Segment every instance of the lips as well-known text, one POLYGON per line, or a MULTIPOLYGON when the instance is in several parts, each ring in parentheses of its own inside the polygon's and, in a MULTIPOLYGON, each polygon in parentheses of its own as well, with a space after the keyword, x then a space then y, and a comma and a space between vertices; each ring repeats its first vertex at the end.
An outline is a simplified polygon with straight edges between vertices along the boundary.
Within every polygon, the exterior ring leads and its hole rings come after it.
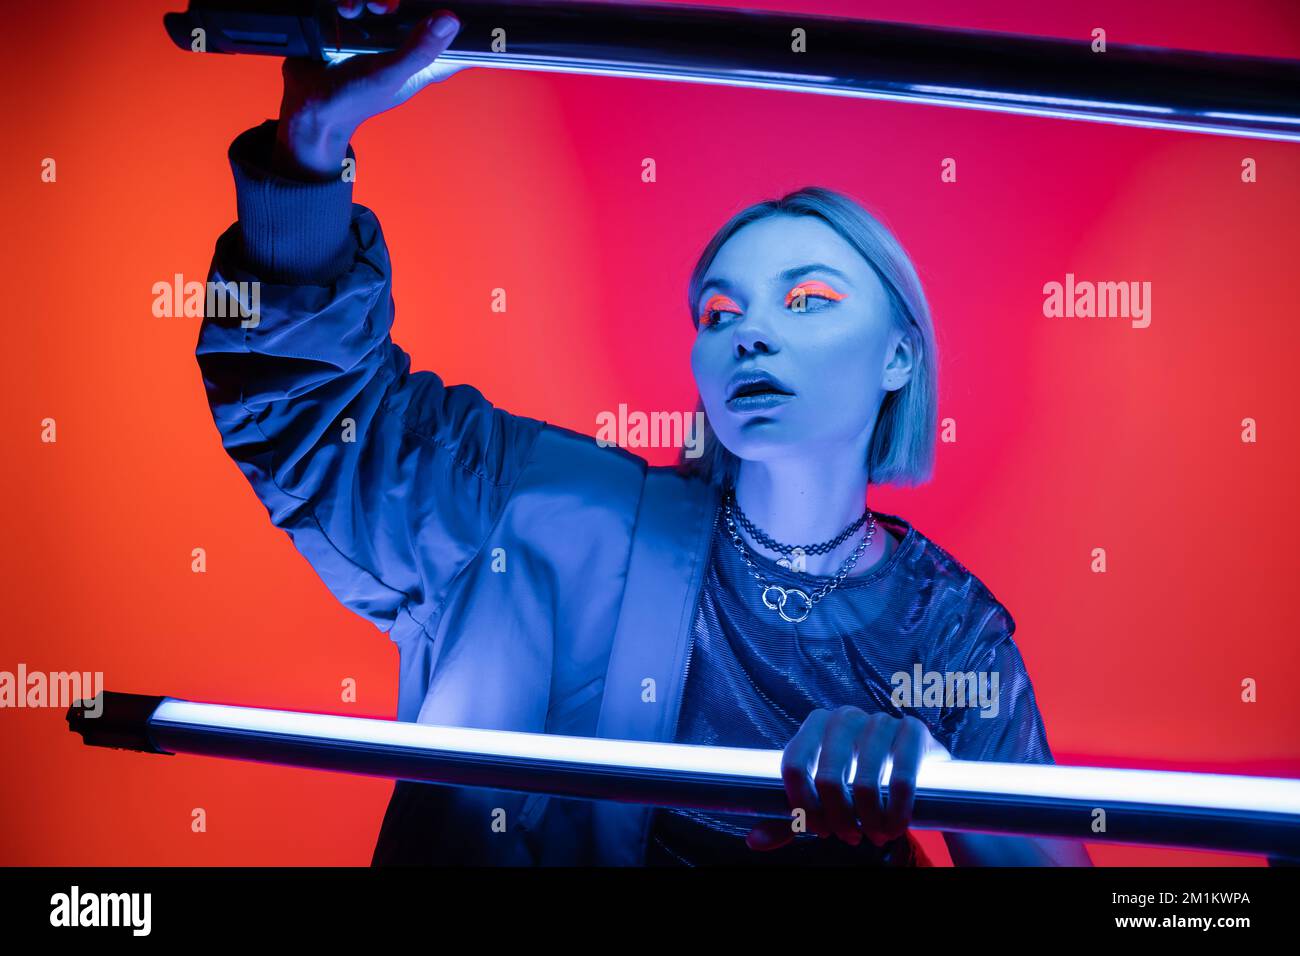
POLYGON ((752 396, 794 396, 793 390, 778 378, 770 373, 760 370, 751 370, 736 373, 730 380, 727 387, 727 401, 731 402, 737 399, 752 396))

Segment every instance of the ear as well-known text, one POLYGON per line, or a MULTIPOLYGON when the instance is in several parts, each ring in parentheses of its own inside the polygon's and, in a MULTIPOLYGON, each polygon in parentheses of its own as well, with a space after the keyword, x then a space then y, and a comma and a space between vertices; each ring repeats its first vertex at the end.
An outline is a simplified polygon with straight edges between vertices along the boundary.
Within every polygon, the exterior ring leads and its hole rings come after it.
POLYGON ((917 356, 914 350, 911 335, 907 333, 895 333, 893 340, 893 348, 890 352, 881 376, 881 387, 887 391, 895 391, 901 389, 911 381, 917 356))

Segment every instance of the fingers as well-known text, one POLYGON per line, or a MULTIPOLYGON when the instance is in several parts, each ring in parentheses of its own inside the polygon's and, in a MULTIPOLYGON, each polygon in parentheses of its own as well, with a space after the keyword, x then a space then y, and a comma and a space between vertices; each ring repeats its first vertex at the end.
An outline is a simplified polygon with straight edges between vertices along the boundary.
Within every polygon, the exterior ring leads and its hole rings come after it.
POLYGON ((898 722, 898 731, 894 739, 891 752, 892 764, 889 780, 889 792, 883 820, 882 836, 884 840, 892 840, 903 834, 911 821, 916 785, 916 780, 929 735, 925 725, 918 719, 908 716, 898 722))
MULTIPOLYGON (((851 845, 859 845, 864 836, 878 847, 903 835, 911 822, 920 765, 926 755, 949 756, 921 720, 910 716, 897 718, 885 713, 868 714, 857 707, 846 706, 833 711, 813 710, 782 753, 781 773, 789 806, 806 814, 807 829, 823 837, 834 836, 851 845), (888 768, 888 801, 882 799, 882 776, 888 768)), ((793 829, 781 821, 763 821, 746 836, 751 849, 775 849, 794 840, 793 829)))
POLYGON ((871 715, 859 732, 856 742, 858 761, 852 785, 852 798, 861 833, 878 847, 885 842, 881 835, 885 825, 885 815, 881 795, 881 777, 885 761, 890 754, 901 721, 887 714, 877 713, 871 715))
POLYGON ((360 16, 363 12, 368 11, 379 14, 386 14, 396 12, 400 4, 400 0, 350 0, 338 0, 337 7, 339 15, 347 19, 354 19, 360 16))
POLYGON ((822 817, 814 779, 814 774, 825 728, 830 718, 829 711, 815 710, 807 718, 783 751, 781 770, 788 803, 792 810, 803 810, 808 830, 822 836, 828 835, 822 817))
POLYGON ((752 850, 760 852, 774 850, 786 845, 793 841, 795 836, 790 822, 777 819, 767 819, 759 822, 746 837, 746 844, 752 850))
POLYGON ((448 12, 440 11, 423 21, 413 29, 400 49, 389 53, 370 57, 367 66, 367 74, 375 84, 387 88, 399 103, 439 77, 439 73, 453 70, 435 62, 453 40, 460 28, 460 21, 448 12))
POLYGON ((850 776, 856 752, 857 737, 870 718, 860 708, 845 706, 834 711, 826 724, 814 779, 826 829, 849 844, 856 845, 861 842, 850 791, 850 776))

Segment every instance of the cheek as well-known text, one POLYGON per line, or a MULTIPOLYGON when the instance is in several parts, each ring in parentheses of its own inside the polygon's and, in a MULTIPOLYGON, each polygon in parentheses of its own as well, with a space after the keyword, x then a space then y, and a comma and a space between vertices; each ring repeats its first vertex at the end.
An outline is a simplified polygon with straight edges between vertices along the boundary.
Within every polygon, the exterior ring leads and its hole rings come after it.
POLYGON ((720 368, 718 350, 703 338, 698 338, 692 348, 690 358, 691 367, 696 386, 702 397, 709 397, 720 385, 718 368, 720 368))
POLYGON ((818 388, 832 389, 837 388, 850 381, 858 385, 864 380, 872 355, 870 337, 859 334, 841 335, 804 340, 799 350, 798 363, 804 380, 818 388))
POLYGON ((800 354, 800 379, 816 398, 818 411, 849 425, 868 414, 874 406, 873 394, 879 385, 879 369, 883 360, 883 350, 881 341, 866 328, 853 334, 830 337, 823 340, 805 342, 800 354))

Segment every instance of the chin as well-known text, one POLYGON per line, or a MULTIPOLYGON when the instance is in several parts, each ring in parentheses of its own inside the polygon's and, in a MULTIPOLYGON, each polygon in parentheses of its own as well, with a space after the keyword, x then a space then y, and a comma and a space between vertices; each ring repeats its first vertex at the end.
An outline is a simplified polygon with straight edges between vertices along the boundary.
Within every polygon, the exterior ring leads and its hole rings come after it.
POLYGON ((786 424, 769 419, 763 420, 751 420, 740 423, 739 428, 729 429, 727 435, 717 434, 718 438, 726 449, 743 461, 771 460, 789 456, 797 451, 797 443, 789 436, 786 424))

